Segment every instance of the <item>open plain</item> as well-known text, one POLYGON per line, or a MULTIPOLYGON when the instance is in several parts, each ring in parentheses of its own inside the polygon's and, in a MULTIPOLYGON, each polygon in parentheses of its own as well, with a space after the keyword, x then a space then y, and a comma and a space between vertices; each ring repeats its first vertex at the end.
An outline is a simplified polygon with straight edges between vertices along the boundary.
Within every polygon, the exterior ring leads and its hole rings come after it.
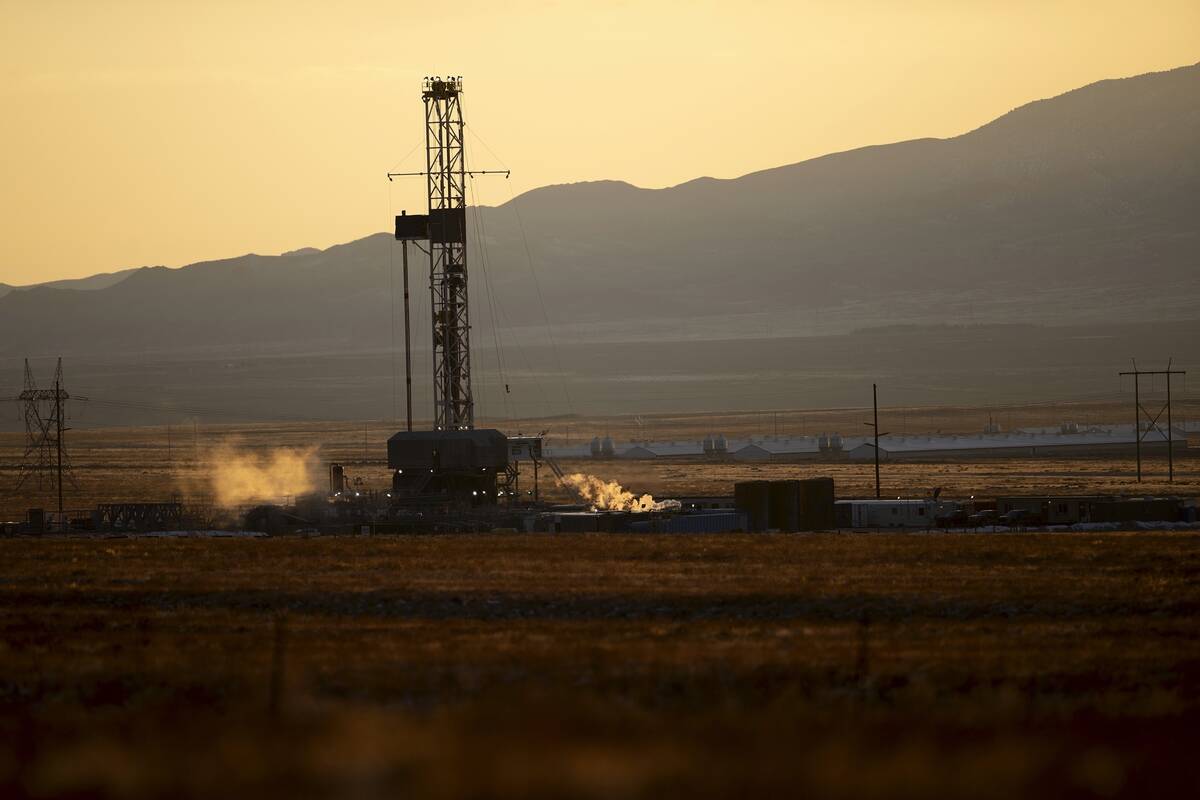
POLYGON ((1200 717, 1200 537, 1193 534, 621 535, 507 535, 238 539, 12 539, 0 541, 0 717, 0 791, 4 796, 141 797, 236 796, 622 796, 1031 797, 1194 796, 1199 784, 1192 763, 1200 717))
MULTIPOLYGON (((638 797, 809 794, 831 797, 1188 795, 1200 788, 1189 764, 1200 716, 1200 534, 1125 534, 459 535, 384 537, 19 537, 0 540, 0 738, 0 795, 21 797, 356 796, 638 797)), ((203 501, 224 452, 309 451, 317 491, 325 464, 339 460, 369 488, 388 485, 381 444, 395 424, 331 422, 77 429, 69 439, 76 484, 68 487, 68 507, 83 510, 101 501, 203 501)), ((948 498, 1028 493, 1200 494, 1200 466, 1194 446, 1176 460, 1176 482, 1167 485, 1162 459, 1147 459, 1145 483, 1133 482, 1133 457, 1013 458, 885 464, 885 493, 920 497, 939 486, 948 498)), ((735 480, 833 475, 839 496, 868 496, 873 490, 871 465, 845 462, 584 461, 562 463, 661 497, 729 493, 735 480)), ((526 420, 514 426, 577 442, 591 437, 697 439, 714 430, 733 436, 854 429, 867 412, 834 408, 826 411, 526 420)), ((888 409, 902 430, 973 432, 983 414, 978 409, 888 409)), ((1117 407, 991 409, 1009 426, 1113 417, 1117 407)), ((34 502, 53 508, 52 495, 27 491, 4 498, 0 519, 20 519, 34 502)), ((0 479, 11 485, 22 438, 2 434, 0 479)), ((545 497, 571 499, 545 480, 545 497)))

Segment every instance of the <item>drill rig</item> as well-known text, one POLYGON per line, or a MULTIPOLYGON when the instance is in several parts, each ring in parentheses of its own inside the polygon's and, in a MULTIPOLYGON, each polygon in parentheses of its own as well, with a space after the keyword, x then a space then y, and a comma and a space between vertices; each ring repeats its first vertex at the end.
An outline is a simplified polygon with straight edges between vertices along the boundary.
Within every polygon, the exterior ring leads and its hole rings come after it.
POLYGON ((388 438, 388 467, 393 470, 393 500, 398 503, 447 503, 453 505, 494 505, 502 498, 515 499, 519 460, 533 461, 535 473, 542 458, 542 436, 508 437, 497 429, 475 429, 471 376, 466 207, 466 179, 477 174, 509 173, 505 170, 468 171, 465 164, 464 127, 461 102, 462 78, 425 78, 421 89, 425 113, 425 171, 410 173, 388 173, 388 179, 402 175, 425 177, 428 203, 427 214, 411 215, 404 213, 395 217, 395 238, 403 243, 408 429, 388 438), (412 431, 411 366, 408 303, 408 242, 424 243, 428 246, 433 362, 434 429, 412 431))

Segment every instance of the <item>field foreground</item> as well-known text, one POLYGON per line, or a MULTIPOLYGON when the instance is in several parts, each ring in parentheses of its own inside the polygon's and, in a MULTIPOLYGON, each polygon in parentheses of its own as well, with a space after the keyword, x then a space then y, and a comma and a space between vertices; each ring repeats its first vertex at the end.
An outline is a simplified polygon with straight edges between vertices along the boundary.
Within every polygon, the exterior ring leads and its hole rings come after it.
POLYGON ((0 796, 719 796, 1194 796, 1200 784, 1193 764, 1200 718, 1200 536, 1188 534, 682 536, 567 535, 304 539, 0 539, 0 796))

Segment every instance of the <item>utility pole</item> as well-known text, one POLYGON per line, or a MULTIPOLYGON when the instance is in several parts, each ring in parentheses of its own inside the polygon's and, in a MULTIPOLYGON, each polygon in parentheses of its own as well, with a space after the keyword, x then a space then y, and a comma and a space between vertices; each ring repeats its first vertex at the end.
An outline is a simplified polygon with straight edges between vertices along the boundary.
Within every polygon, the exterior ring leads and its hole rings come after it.
POLYGON ((1166 397, 1168 444, 1168 451, 1169 483, 1173 483, 1174 474, 1173 459, 1173 435, 1171 405, 1171 375, 1169 371, 1166 377, 1166 397))
POLYGON ((881 436, 888 435, 887 432, 882 433, 879 431, 878 418, 877 389, 877 385, 873 383, 872 387, 873 395, 873 423, 863 423, 866 425, 873 428, 874 436, 874 445, 875 496, 878 500, 881 496, 880 467, 879 440, 881 436))
POLYGON ((1141 441, 1141 406, 1140 402, 1139 383, 1140 374, 1136 372, 1136 362, 1134 363, 1135 403, 1134 412, 1135 420, 1133 432, 1136 438, 1135 448, 1136 452, 1136 460, 1137 480, 1140 484, 1142 478, 1141 441))
POLYGON ((65 530, 65 524, 62 479, 63 481, 63 399, 61 387, 61 360, 60 368, 55 381, 55 410, 56 432, 57 466, 56 464, 57 482, 58 518, 60 529, 65 530))
POLYGON ((406 399, 406 409, 407 431, 411 433, 413 429, 412 412, 412 374, 411 351, 410 300, 409 288, 408 240, 404 239, 402 243, 404 316, 405 326, 404 332, 405 340, 406 399))
POLYGON ((1158 421, 1165 412, 1167 419, 1167 430, 1165 438, 1168 446, 1168 483, 1174 482, 1171 379, 1171 375, 1186 375, 1186 371, 1171 369, 1173 359, 1169 359, 1166 370, 1139 370, 1134 359, 1132 371, 1120 372, 1119 376, 1134 376, 1135 405, 1134 410, 1135 421, 1134 428, 1137 476, 1137 482, 1142 482, 1142 467, 1141 444, 1146 435, 1152 430, 1162 433, 1158 426, 1158 421), (1140 376, 1151 376, 1162 375, 1166 376, 1166 403, 1156 414, 1152 414, 1142 405, 1140 397, 1140 376), (1143 414, 1149 423, 1144 434, 1141 428, 1143 414))
POLYGON ((878 500, 881 494, 880 475, 879 439, 878 420, 877 385, 873 383, 873 416, 874 448, 875 488, 875 495, 878 500))

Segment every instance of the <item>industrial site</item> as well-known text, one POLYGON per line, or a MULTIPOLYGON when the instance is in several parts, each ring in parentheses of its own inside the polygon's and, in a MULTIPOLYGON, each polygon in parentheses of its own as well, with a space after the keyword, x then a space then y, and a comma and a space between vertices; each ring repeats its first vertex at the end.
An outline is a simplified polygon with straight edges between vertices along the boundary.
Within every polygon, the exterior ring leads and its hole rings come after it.
MULTIPOLYGON (((727 437, 722 434, 658 442, 597 435, 578 444, 558 444, 533 436, 507 436, 487 465, 464 470, 474 482, 458 496, 405 492, 404 480, 423 483, 437 478, 427 463, 395 462, 370 447, 372 433, 386 435, 386 422, 375 422, 365 431, 350 424, 223 426, 200 435, 221 445, 201 444, 183 429, 169 445, 166 429, 108 429, 75 433, 64 470, 64 511, 57 511, 56 448, 49 449, 43 473, 28 471, 26 492, 50 502, 36 509, 11 494, 3 501, 7 535, 214 535, 218 534, 345 535, 445 532, 670 532, 683 533, 911 530, 985 533, 1012 530, 1190 529, 1196 522, 1198 465, 1186 425, 1176 425, 1169 451, 1165 431, 1145 436, 1139 448, 1129 425, 1006 433, 880 436, 878 496, 872 438, 848 442, 839 434, 727 437), (1138 451, 1144 460, 1144 480, 1136 481, 1138 451)), ((654 424, 683 434, 710 423, 763 424, 763 414, 651 419, 654 424)), ((574 420, 575 429, 640 429, 634 419, 574 420)), ((979 415, 947 408, 946 416, 968 425, 979 415)), ((831 423, 865 413, 843 410, 828 413, 831 423)), ((20 439, 9 434, 10 453, 19 458, 20 439)), ((14 481, 23 475, 15 463, 8 471, 14 481)), ((530 419, 531 428, 554 422, 530 419)))
POLYGON ((433 77, 423 80, 425 170, 386 174, 387 180, 419 179, 426 187, 427 213, 396 215, 394 238, 400 245, 401 261, 405 428, 372 445, 367 424, 359 467, 386 465, 391 484, 356 476, 353 466, 334 461, 314 466, 315 451, 277 449, 269 455, 247 457, 223 441, 209 461, 210 485, 193 486, 200 496, 183 500, 184 483, 160 497, 107 496, 92 509, 67 509, 64 493, 75 480, 65 439, 67 405, 72 400, 59 358, 51 388, 40 386, 26 358, 22 394, 12 399, 21 405, 26 429, 25 451, 16 473, 16 491, 55 487, 55 508, 27 508, 25 518, 3 522, 5 532, 16 534, 91 532, 118 534, 203 531, 218 523, 227 530, 272 534, 470 532, 623 532, 698 533, 900 529, 921 530, 1117 530, 1130 525, 1172 529, 1199 528, 1196 497, 1175 493, 1176 459, 1180 459, 1182 486, 1196 487, 1195 452, 1189 448, 1191 397, 1177 411, 1171 387, 1187 377, 1182 369, 1132 369, 1118 375, 1132 378, 1134 424, 1063 424, 1006 430, 990 416, 978 432, 967 434, 881 432, 876 384, 867 434, 751 435, 741 438, 711 431, 696 441, 616 440, 606 433, 573 444, 565 439, 477 426, 472 376, 471 302, 468 287, 468 229, 479 224, 478 213, 468 217, 468 182, 491 174, 507 180, 510 170, 467 169, 461 77, 433 77), (1011 459, 1127 459, 1133 451, 1137 484, 1143 478, 1143 457, 1166 461, 1170 494, 1078 494, 988 495, 985 486, 970 487, 967 497, 943 496, 943 486, 932 486, 915 496, 911 484, 883 497, 880 464, 1011 459), (604 477, 605 467, 624 461, 672 462, 698 470, 726 462, 794 464, 796 476, 736 482, 715 493, 659 497, 604 477), (414 409, 410 252, 427 263, 432 409, 414 409), (821 470, 822 464, 874 464, 874 496, 838 495, 836 481, 821 470), (1142 384, 1160 378, 1165 389, 1143 403, 1142 384), (432 412, 428 428, 414 427, 414 413, 432 412), (327 492, 313 485, 312 472, 328 474, 327 492), (244 484, 230 491, 220 488, 231 481, 244 484))
POLYGON ((539 3, 416 10, 354 0, 342 7, 281 9, 256 1, 207 9, 113 3, 94 9, 16 9, 5 49, 7 238, 0 259, 0 796, 19 798, 298 797, 1196 797, 1200 781, 1190 763, 1200 722, 1200 64, 1194 64, 1198 10, 1170 0, 1154 12, 1115 1, 1088 8, 766 4, 760 7, 539 3))

